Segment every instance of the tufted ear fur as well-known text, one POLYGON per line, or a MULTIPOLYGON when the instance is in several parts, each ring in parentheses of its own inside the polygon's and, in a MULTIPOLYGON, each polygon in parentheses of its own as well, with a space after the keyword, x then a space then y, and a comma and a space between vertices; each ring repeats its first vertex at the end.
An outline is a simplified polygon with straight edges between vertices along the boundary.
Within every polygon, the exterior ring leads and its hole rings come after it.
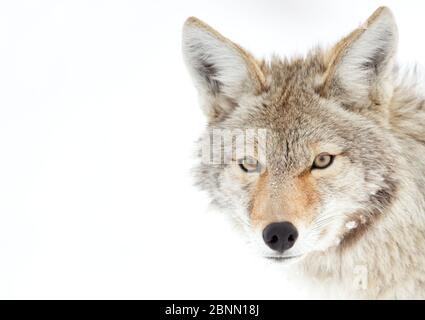
POLYGON ((384 6, 375 11, 371 17, 360 27, 336 44, 327 55, 326 60, 327 69, 321 90, 322 95, 335 98, 351 108, 359 110, 366 108, 370 110, 379 109, 388 102, 392 95, 392 78, 398 38, 397 27, 391 11, 384 6))
POLYGON ((205 113, 210 121, 216 121, 222 118, 236 107, 240 99, 250 95, 254 96, 260 94, 265 88, 266 84, 265 77, 257 61, 247 52, 239 46, 224 37, 210 27, 206 24, 196 18, 192 17, 185 22, 183 29, 183 56, 197 88, 201 99, 201 104, 205 113))

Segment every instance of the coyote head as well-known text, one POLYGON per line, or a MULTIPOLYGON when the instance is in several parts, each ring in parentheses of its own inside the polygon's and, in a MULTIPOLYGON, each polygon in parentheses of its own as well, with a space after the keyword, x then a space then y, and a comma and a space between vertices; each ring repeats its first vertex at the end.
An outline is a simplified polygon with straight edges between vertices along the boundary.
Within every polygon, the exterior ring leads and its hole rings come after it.
POLYGON ((207 118, 208 128, 200 143, 199 156, 200 162, 196 169, 196 177, 200 186, 209 192, 213 203, 229 213, 248 235, 248 239, 266 256, 283 260, 303 256, 315 251, 324 251, 332 247, 343 248, 360 237, 385 208, 389 206, 398 187, 394 172, 399 158, 398 151, 387 132, 388 106, 393 90, 393 72, 397 41, 397 28, 392 14, 388 8, 379 8, 365 23, 329 49, 314 49, 304 57, 289 59, 273 58, 269 60, 258 60, 240 46, 232 42, 196 18, 189 18, 183 28, 183 48, 184 58, 199 93, 201 106, 207 118), (232 147, 224 148, 226 139, 232 147))

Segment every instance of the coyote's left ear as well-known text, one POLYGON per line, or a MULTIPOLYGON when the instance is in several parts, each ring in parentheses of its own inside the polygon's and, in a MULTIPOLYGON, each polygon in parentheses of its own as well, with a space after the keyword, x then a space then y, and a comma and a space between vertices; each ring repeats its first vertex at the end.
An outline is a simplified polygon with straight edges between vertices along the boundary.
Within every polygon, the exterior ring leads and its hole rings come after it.
POLYGON ((397 46, 398 35, 396 23, 390 10, 384 6, 375 11, 365 24, 340 41, 329 53, 326 58, 327 70, 325 74, 324 81, 320 91, 323 95, 341 100, 346 105, 357 109, 378 107, 390 99, 392 92, 392 74, 397 46))
POLYGON ((185 23, 183 29, 183 55, 186 63, 193 78, 195 85, 199 92, 203 109, 210 122, 218 121, 224 117, 234 109, 242 98, 251 95, 255 96, 261 93, 265 88, 265 78, 257 61, 246 51, 217 32, 206 24, 196 18, 190 17, 185 23))

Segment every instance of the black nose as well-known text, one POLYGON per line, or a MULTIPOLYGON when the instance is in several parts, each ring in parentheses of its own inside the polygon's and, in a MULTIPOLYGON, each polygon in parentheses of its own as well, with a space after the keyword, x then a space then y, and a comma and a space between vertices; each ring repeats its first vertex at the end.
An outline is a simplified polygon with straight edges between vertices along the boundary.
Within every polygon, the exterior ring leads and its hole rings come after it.
POLYGON ((289 222, 281 222, 277 223, 273 223, 267 226, 263 231, 263 238, 266 244, 272 249, 281 253, 287 250, 293 246, 298 236, 298 233, 294 225, 289 222))

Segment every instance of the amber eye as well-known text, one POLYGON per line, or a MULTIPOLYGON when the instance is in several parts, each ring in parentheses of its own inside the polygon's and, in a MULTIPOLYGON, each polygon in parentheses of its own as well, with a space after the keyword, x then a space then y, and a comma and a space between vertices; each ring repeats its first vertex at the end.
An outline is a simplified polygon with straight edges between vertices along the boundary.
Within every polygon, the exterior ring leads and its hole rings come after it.
POLYGON ((334 159, 334 156, 327 153, 322 153, 317 156, 316 157, 313 164, 312 169, 324 169, 330 166, 332 163, 334 159))
POLYGON ((248 173, 259 172, 261 171, 261 166, 259 162, 255 159, 251 157, 246 157, 244 158, 237 161, 237 162, 239 166, 243 171, 248 173))

